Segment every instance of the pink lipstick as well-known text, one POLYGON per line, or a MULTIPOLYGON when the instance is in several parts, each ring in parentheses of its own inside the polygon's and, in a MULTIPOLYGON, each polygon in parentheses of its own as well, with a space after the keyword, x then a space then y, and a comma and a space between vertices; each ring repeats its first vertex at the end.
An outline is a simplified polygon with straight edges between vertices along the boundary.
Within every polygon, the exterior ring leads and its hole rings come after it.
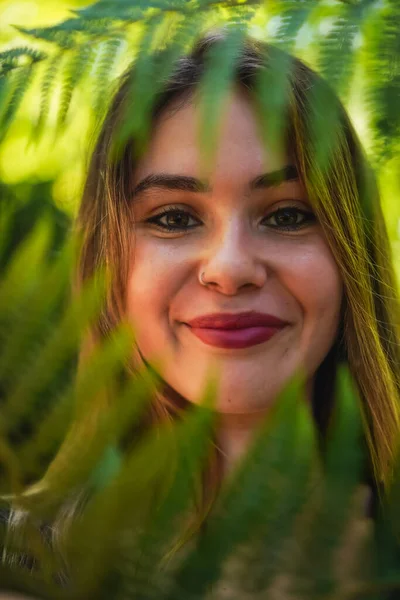
POLYGON ((222 348, 228 348, 237 349, 244 348, 262 343, 268 340, 287 325, 288 323, 274 316, 262 313, 250 311, 251 312, 233 314, 223 313, 215 313, 198 317, 188 322, 191 332, 206 344, 222 348))

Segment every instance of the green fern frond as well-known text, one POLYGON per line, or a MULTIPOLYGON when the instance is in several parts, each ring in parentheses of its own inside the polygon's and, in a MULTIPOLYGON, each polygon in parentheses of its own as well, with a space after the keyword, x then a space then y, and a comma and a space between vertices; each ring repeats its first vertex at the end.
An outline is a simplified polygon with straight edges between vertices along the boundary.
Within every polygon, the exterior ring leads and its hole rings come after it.
POLYGON ((59 24, 49 27, 28 29, 26 28, 14 25, 15 29, 24 35, 43 41, 53 43, 65 50, 73 47, 76 35, 87 29, 87 27, 84 22, 77 19, 67 19, 59 24))
POLYGON ((3 116, 7 108, 8 103, 7 102, 10 95, 11 81, 10 82, 11 77, 3 76, 0 77, 0 123, 2 122, 3 116))
POLYGON ((256 84, 256 101, 258 105, 257 117, 258 115, 261 136, 265 143, 270 145, 279 156, 285 151, 284 146, 283 132, 285 131, 288 91, 290 74, 290 60, 287 54, 272 48, 268 55, 268 68, 261 70, 258 76, 256 84))
POLYGON ((36 276, 50 246, 51 236, 51 229, 48 222, 43 220, 37 224, 35 228, 30 235, 19 245, 6 269, 2 274, 2 278, 0 282, 0 313, 3 323, 8 317, 9 311, 14 309, 34 283, 36 276))
MULTIPOLYGON (((284 496, 290 483, 291 470, 289 466, 295 458, 294 450, 298 440, 297 435, 310 434, 304 429, 300 434, 297 425, 304 422, 299 413, 306 410, 301 399, 300 378, 296 377, 286 388, 277 400, 273 413, 264 421, 251 448, 242 462, 230 485, 226 485, 208 522, 207 528, 194 550, 190 552, 175 576, 173 589, 166 595, 167 600, 181 598, 202 597, 220 578, 224 562, 238 546, 248 541, 256 533, 261 518, 268 519, 268 514, 275 512, 280 501, 284 496)), ((307 437, 306 445, 312 445, 312 438, 307 437)))
POLYGON ((332 98, 331 92, 328 88, 325 80, 320 80, 309 90, 310 110, 308 117, 307 126, 311 140, 311 145, 315 158, 315 162, 310 169, 311 177, 314 176, 314 171, 326 172, 332 157, 338 146, 339 142, 338 132, 340 131, 340 118, 339 107, 332 98), (330 135, 325 135, 328 130, 330 135))
POLYGON ((59 74, 61 69, 61 62, 63 58, 63 54, 59 51, 49 59, 43 74, 43 78, 41 83, 40 96, 40 111, 32 133, 34 138, 37 140, 43 132, 44 126, 49 114, 52 95, 59 74))
POLYGON ((108 96, 103 92, 109 88, 109 83, 112 76, 117 59, 118 54, 124 41, 123 36, 117 36, 109 39, 104 42, 100 49, 100 55, 93 74, 93 91, 94 95, 93 106, 94 115, 102 114, 108 96))
MULTIPOLYGON (((157 505, 167 507, 170 498, 171 484, 188 487, 177 475, 176 469, 180 460, 185 460, 184 454, 178 457, 176 444, 179 443, 179 430, 188 441, 187 434, 192 433, 191 441, 206 442, 208 437, 210 414, 203 411, 196 410, 194 415, 185 418, 179 426, 167 423, 156 431, 152 430, 138 446, 126 457, 119 470, 105 488, 94 498, 90 508, 76 526, 72 526, 70 541, 71 546, 74 550, 74 563, 78 570, 75 574, 80 592, 79 598, 85 598, 91 592, 100 597, 107 597, 105 587, 106 564, 115 568, 117 572, 113 578, 113 594, 117 595, 118 585, 126 585, 125 574, 127 565, 122 566, 122 561, 127 561, 126 552, 128 547, 134 551, 136 544, 145 544, 146 540, 140 536, 153 527, 152 518, 157 519, 157 505), (118 570, 122 569, 122 578, 118 578, 118 570), (195 431, 200 435, 193 438, 195 431)), ((179 509, 188 502, 188 493, 179 496, 175 495, 168 510, 179 515, 179 509)), ((185 464, 185 475, 191 480, 195 473, 185 464)), ((174 528, 176 524, 164 519, 163 528, 174 528)), ((196 453, 194 446, 189 453, 189 459, 195 460, 196 453)), ((177 493, 177 488, 171 487, 177 493)), ((128 581, 131 574, 127 574, 128 581)))
POLYGON ((207 161, 207 168, 211 165, 215 152, 224 101, 232 83, 235 63, 241 48, 246 29, 245 23, 241 22, 237 24, 232 24, 226 31, 226 36, 219 45, 208 52, 207 57, 208 67, 205 71, 199 86, 201 117, 201 128, 200 147, 204 152, 204 157, 207 161))
POLYGON ((400 118, 398 108, 400 96, 400 64, 399 60, 400 48, 400 7, 397 1, 389 0, 370 20, 366 29, 367 42, 365 46, 364 68, 367 82, 366 95, 366 103, 374 140, 374 154, 378 165, 392 156, 400 129, 400 118))
POLYGON ((342 543, 350 516, 351 501, 361 480, 365 459, 361 442, 362 438, 362 423, 358 397, 348 367, 341 366, 338 371, 335 394, 335 409, 328 433, 327 448, 324 467, 325 471, 322 485, 319 490, 314 516, 308 528, 304 533, 305 539, 300 545, 301 551, 297 561, 292 561, 291 572, 293 579, 293 591, 312 600, 326 596, 335 592, 337 584, 334 563, 335 554, 342 543))
POLYGON ((138 154, 144 150, 147 140, 150 123, 151 109, 164 80, 169 76, 173 69, 176 61, 187 49, 189 44, 193 44, 197 34, 201 29, 203 22, 199 16, 174 22, 174 30, 169 39, 167 48, 161 52, 154 51, 155 41, 159 47, 163 44, 157 35, 165 23, 163 14, 158 14, 146 21, 146 26, 141 39, 135 63, 134 75, 131 79, 127 99, 127 104, 123 120, 116 134, 113 150, 113 156, 118 156, 123 146, 132 135, 135 139, 138 154), (134 100, 135 111, 129 109, 134 100))
MULTIPOLYGON (((132 345, 132 338, 131 331, 125 327, 121 327, 96 351, 89 361, 85 372, 81 378, 72 377, 67 387, 51 408, 50 415, 43 415, 43 419, 34 432, 31 440, 26 442, 18 451, 18 457, 29 457, 27 463, 21 462, 26 469, 26 473, 38 473, 40 466, 41 454, 47 451, 48 444, 54 445, 54 433, 49 428, 56 423, 59 428, 73 425, 83 416, 87 419, 88 414, 93 414, 93 420, 97 417, 95 410, 95 398, 111 385, 121 368, 121 364, 126 358, 132 345), (57 421, 60 415, 73 417, 64 424, 57 421), (51 438, 46 437, 49 431, 51 438)), ((72 490, 80 486, 84 487, 87 483, 94 468, 106 450, 111 444, 115 444, 115 432, 110 413, 108 427, 99 426, 97 439, 86 439, 83 435, 70 455, 62 475, 49 475, 48 479, 54 492, 52 502, 58 502, 72 490)), ((64 439, 59 437, 55 440, 64 439)))
POLYGON ((283 1, 274 6, 274 10, 273 12, 281 17, 281 23, 277 35, 273 42, 287 52, 291 52, 296 40, 296 38, 300 29, 310 18, 313 11, 315 11, 317 7, 314 1, 300 2, 293 0, 283 0, 283 1))
POLYGON ((0 76, 14 68, 30 66, 45 59, 48 56, 43 52, 33 48, 25 47, 18 47, 9 49, 0 53, 0 76))
MULTIPOLYGON (((25 365, 32 357, 54 330, 54 315, 68 291, 69 268, 71 261, 71 247, 62 250, 59 258, 48 268, 41 265, 34 272, 35 277, 30 289, 24 289, 23 296, 7 313, 7 326, 1 328, 0 379, 3 391, 6 397, 11 394, 16 381, 20 379, 25 368, 20 365, 25 365)), ((10 419, 10 414, 6 414, 2 429, 4 434, 14 442, 22 423, 34 432, 39 425, 41 431, 48 419, 47 415, 49 401, 37 400, 32 396, 30 404, 26 405, 22 415, 10 419)), ((53 418, 51 427, 46 428, 42 438, 35 438, 38 456, 43 459, 46 449, 51 449, 56 440, 61 439, 68 422, 68 409, 62 401, 62 393, 63 383, 60 376, 57 380, 57 390, 54 395, 55 411, 59 418, 58 422, 53 418), (64 418, 61 417, 64 410, 64 418)), ((31 467, 36 451, 28 443, 28 452, 24 454, 24 445, 17 444, 19 461, 23 469, 25 480, 36 476, 40 471, 38 461, 31 467)), ((45 391, 50 395, 51 389, 45 391)), ((69 375, 73 376, 73 368, 69 375)))
MULTIPOLYGON (((174 454, 166 461, 165 472, 169 476, 158 492, 153 511, 149 516, 147 525, 137 539, 132 535, 132 544, 128 538, 121 551, 121 564, 123 564, 123 576, 119 592, 115 598, 122 598, 133 592, 137 600, 148 598, 160 598, 166 595, 166 591, 171 584, 169 570, 165 565, 167 551, 174 553, 174 543, 182 537, 181 530, 185 516, 189 514, 196 484, 196 479, 206 463, 215 415, 209 410, 203 408, 196 410, 174 428, 174 454)), ((125 526, 129 529, 129 519, 125 526)))
POLYGON ((95 55, 93 47, 90 43, 85 43, 75 48, 71 56, 64 69, 62 76, 62 89, 57 121, 57 130, 60 131, 64 126, 73 93, 82 79, 90 69, 94 60, 95 55))
POLYGON ((369 16, 370 10, 374 8, 375 0, 364 0, 356 5, 339 5, 337 19, 328 35, 320 38, 318 43, 319 51, 319 58, 318 65, 321 73, 337 91, 342 99, 346 99, 351 77, 354 71, 354 67, 357 59, 357 52, 353 47, 353 45, 356 35, 361 33, 364 21, 369 16))
MULTIPOLYGON (((0 372, 0 381, 7 382, 17 377, 20 370, 19 363, 22 356, 22 350, 26 351, 31 339, 40 339, 40 331, 44 326, 46 319, 54 310, 65 294, 68 284, 68 267, 71 261, 70 252, 65 248, 61 253, 59 257, 49 269, 43 263, 44 256, 48 251, 50 239, 46 236, 36 248, 30 243, 28 247, 30 253, 29 263, 25 263, 25 270, 31 270, 32 276, 26 275, 22 287, 18 281, 11 291, 13 301, 6 313, 7 326, 1 327, 0 372), (7 327, 11 321, 12 327, 7 327)), ((10 298, 6 285, 2 290, 10 298)), ((19 269, 14 273, 18 277, 22 276, 19 269)), ((13 263, 8 270, 15 268, 13 263)), ((24 261, 26 255, 22 257, 24 261)))
MULTIPOLYGON (((133 99, 135 92, 140 91, 141 102, 134 112, 128 109, 128 113, 123 124, 120 129, 118 136, 122 145, 127 138, 139 128, 144 127, 147 131, 145 115, 145 107, 153 97, 152 91, 155 80, 153 73, 155 68, 154 61, 154 55, 148 49, 152 47, 154 37, 156 36, 157 30, 163 23, 163 15, 157 14, 147 20, 140 35, 139 45, 135 62, 135 73, 134 77, 130 83, 130 91, 129 98, 133 99), (129 119, 128 115, 132 115, 129 119)), ((119 144, 117 140, 114 152, 119 155, 119 144)))
POLYGON ((33 67, 30 65, 26 67, 20 67, 13 70, 9 77, 10 80, 8 89, 3 104, 0 123, 0 143, 4 139, 22 101, 26 92, 30 86, 33 74, 33 67))
MULTIPOLYGON (((398 449, 393 476, 387 500, 385 503, 381 503, 379 507, 377 520, 378 526, 376 532, 376 563, 372 574, 375 580, 375 585, 378 589, 387 585, 389 589, 394 589, 394 594, 400 594, 399 557, 400 529, 399 514, 400 488, 400 453, 398 449)), ((395 595, 391 596, 395 599, 395 595)))
POLYGON ((283 478, 282 487, 273 487, 272 497, 268 507, 262 507, 256 533, 252 538, 250 543, 243 553, 239 553, 240 560, 235 577, 239 597, 241 589, 246 594, 256 594, 265 593, 270 589, 277 574, 287 569, 292 556, 289 550, 299 524, 299 519, 315 491, 320 475, 320 465, 316 455, 316 447, 315 432, 309 415, 302 411, 298 411, 297 416, 296 432, 293 442, 293 459, 288 460, 287 473, 283 478))
POLYGON ((57 45, 60 49, 65 50, 73 48, 75 44, 82 42, 83 35, 94 36, 107 35, 113 27, 118 19, 111 20, 98 16, 91 19, 84 19, 74 18, 68 19, 54 26, 29 29, 14 25, 14 28, 18 30, 21 34, 34 38, 38 40, 57 45))
POLYGON ((13 426, 20 415, 26 411, 26 397, 32 398, 45 387, 77 345, 81 332, 82 323, 86 323, 99 312, 102 300, 99 291, 99 281, 95 279, 88 284, 85 292, 79 300, 73 301, 64 314, 59 326, 51 335, 40 352, 33 355, 26 366, 24 377, 17 381, 14 386, 9 392, 5 408, 7 412, 7 422, 9 427, 13 426))
POLYGON ((14 119, 20 104, 24 96, 30 85, 36 64, 44 60, 47 56, 46 54, 33 48, 22 47, 20 48, 13 48, 0 53, 0 143, 6 134, 9 127, 14 119))

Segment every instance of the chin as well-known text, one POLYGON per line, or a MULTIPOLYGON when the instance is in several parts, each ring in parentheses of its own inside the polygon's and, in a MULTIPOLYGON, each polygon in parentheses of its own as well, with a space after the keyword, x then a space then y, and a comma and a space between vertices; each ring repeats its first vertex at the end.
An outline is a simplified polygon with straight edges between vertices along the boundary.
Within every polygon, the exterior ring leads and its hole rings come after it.
POLYGON ((249 390, 248 386, 237 383, 230 381, 228 386, 220 385, 219 389, 217 389, 215 401, 215 410, 220 413, 231 414, 242 414, 254 412, 264 411, 273 404, 279 391, 275 393, 274 389, 269 388, 263 392, 261 391, 264 386, 258 386, 258 388, 249 390))
POLYGON ((274 402, 274 398, 264 398, 256 403, 254 399, 247 401, 241 399, 236 401, 230 398, 217 399, 216 410, 217 412, 225 414, 246 414, 266 411, 274 402))

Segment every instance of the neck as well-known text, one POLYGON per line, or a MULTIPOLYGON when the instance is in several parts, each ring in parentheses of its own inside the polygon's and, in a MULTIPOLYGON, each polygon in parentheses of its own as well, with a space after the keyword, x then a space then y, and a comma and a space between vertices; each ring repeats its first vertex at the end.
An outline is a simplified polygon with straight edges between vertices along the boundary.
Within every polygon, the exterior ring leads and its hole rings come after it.
POLYGON ((220 415, 218 420, 216 441, 222 455, 222 473, 223 477, 230 475, 240 460, 246 453, 254 436, 256 430, 266 416, 268 411, 261 411, 256 413, 234 414, 224 414, 220 415))
MULTIPOLYGON (((250 446, 257 430, 270 410, 270 406, 267 409, 257 412, 237 414, 221 413, 218 418, 216 433, 216 443, 222 454, 222 477, 229 476, 246 453, 250 446)), ((313 382, 309 381, 306 387, 306 401, 311 404, 313 382)))

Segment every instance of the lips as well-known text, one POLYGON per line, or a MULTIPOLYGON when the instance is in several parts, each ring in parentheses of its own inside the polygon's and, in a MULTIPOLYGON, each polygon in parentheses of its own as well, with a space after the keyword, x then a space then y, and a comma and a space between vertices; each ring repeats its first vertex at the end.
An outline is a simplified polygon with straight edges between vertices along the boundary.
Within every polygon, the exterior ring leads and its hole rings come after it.
POLYGON ((239 349, 259 344, 267 341, 287 325, 288 323, 274 316, 267 314, 252 312, 234 314, 216 313, 196 318, 189 322, 190 331, 206 344, 222 348, 234 348, 239 349))
POLYGON ((196 328, 219 329, 224 329, 228 330, 235 329, 241 329, 250 327, 283 327, 288 323, 272 315, 253 311, 250 311, 246 312, 232 314, 226 313, 214 313, 198 317, 188 322, 189 326, 196 328))

